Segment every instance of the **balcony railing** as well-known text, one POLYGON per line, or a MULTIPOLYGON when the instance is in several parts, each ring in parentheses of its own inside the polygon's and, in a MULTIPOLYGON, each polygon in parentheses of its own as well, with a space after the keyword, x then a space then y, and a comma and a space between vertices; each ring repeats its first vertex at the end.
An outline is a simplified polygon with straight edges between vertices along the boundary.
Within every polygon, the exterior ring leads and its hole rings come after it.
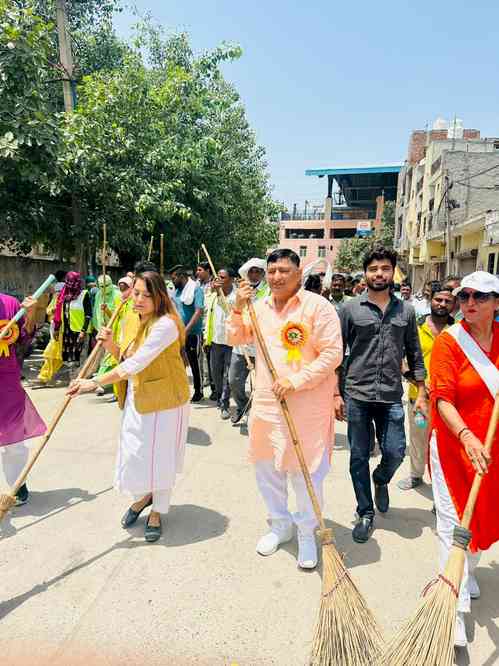
POLYGON ((281 221, 289 221, 294 220, 298 221, 305 220, 320 220, 324 219, 324 210, 317 209, 307 210, 296 210, 296 209, 290 212, 289 211, 281 213, 281 221))

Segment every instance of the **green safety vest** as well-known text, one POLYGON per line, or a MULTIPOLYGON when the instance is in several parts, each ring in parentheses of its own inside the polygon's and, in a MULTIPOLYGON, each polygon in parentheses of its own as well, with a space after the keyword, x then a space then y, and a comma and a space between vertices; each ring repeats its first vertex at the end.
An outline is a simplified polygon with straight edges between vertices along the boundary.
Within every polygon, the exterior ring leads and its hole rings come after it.
POLYGON ((87 290, 83 290, 78 297, 78 298, 71 301, 69 308, 69 317, 70 329, 74 332, 81 332, 83 328, 85 320, 85 314, 83 304, 84 299, 87 293, 87 290))

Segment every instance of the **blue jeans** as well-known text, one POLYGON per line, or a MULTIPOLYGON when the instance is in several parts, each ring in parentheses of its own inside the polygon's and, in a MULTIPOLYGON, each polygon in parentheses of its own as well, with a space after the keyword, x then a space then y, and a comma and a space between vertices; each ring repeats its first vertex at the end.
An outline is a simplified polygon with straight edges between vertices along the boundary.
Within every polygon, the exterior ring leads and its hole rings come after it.
POLYGON ((346 401, 348 428, 347 433, 350 450, 350 472, 357 501, 357 512, 359 516, 374 515, 374 508, 371 484, 369 463, 372 440, 372 422, 374 421, 382 455, 381 460, 373 473, 373 481, 378 485, 388 484, 404 458, 406 446, 404 423, 404 411, 401 403, 395 403, 391 404, 359 401, 348 397, 346 401))

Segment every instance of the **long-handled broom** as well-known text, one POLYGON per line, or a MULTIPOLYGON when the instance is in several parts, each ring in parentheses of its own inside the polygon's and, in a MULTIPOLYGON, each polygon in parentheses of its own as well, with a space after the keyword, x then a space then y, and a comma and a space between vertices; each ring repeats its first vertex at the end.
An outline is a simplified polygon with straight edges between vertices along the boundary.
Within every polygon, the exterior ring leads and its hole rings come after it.
MULTIPOLYGON (((472 535, 469 529, 483 476, 476 473, 460 525, 454 529, 453 545, 443 573, 425 588, 426 592, 423 597, 412 618, 405 623, 397 634, 388 644, 380 663, 389 666, 451 666, 454 661, 454 635, 458 597, 463 576, 466 553, 472 535)), ((486 451, 490 452, 495 436, 499 414, 499 394, 497 394, 487 432, 485 444, 486 451)))
MULTIPOLYGON (((326 528, 321 510, 304 457, 301 443, 286 400, 282 398, 279 402, 290 433, 291 438, 319 525, 318 531, 322 545, 323 574, 321 603, 314 636, 310 663, 314 666, 364 666, 374 663, 381 653, 382 645, 382 638, 380 630, 374 617, 354 583, 344 563, 333 542, 333 530, 326 528)), ((253 330, 273 381, 277 380, 278 376, 261 332, 252 302, 248 302, 248 308, 253 330)))
MULTIPOLYGON (((30 472, 44 448, 50 439, 55 429, 72 399, 70 395, 66 397, 56 413, 45 435, 38 446, 34 450, 32 455, 15 483, 12 487, 9 494, 4 494, 0 496, 0 523, 16 501, 16 495, 20 488, 25 482, 30 472)), ((102 346, 102 342, 98 341, 79 373, 77 379, 85 378, 102 346)), ((122 308, 125 303, 120 303, 120 305, 115 309, 109 322, 108 327, 112 327, 122 308)))
MULTIPOLYGON (((4 325, 0 331, 0 341, 5 338, 9 336, 9 333, 13 325, 27 313, 24 307, 21 307, 11 320, 4 325)), ((41 296, 52 283, 56 281, 56 277, 51 273, 46 279, 40 287, 33 293, 32 297, 35 301, 41 296)))

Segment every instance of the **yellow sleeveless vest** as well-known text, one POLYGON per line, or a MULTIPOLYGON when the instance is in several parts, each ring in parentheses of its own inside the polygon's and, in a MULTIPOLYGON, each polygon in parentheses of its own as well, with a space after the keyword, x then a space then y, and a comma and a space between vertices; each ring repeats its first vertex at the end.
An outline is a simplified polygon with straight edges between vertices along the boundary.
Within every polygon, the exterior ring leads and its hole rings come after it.
MULTIPOLYGON (((134 402, 137 412, 144 414, 170 409, 183 405, 188 402, 190 393, 187 375, 181 353, 180 339, 178 339, 165 349, 142 371, 127 380, 116 383, 119 408, 123 409, 125 403, 128 381, 132 381, 134 390, 134 402)), ((155 320, 150 321, 142 329, 139 317, 135 312, 128 312, 123 320, 122 339, 120 346, 120 353, 122 357, 131 343, 135 342, 135 352, 143 344, 155 320)))

